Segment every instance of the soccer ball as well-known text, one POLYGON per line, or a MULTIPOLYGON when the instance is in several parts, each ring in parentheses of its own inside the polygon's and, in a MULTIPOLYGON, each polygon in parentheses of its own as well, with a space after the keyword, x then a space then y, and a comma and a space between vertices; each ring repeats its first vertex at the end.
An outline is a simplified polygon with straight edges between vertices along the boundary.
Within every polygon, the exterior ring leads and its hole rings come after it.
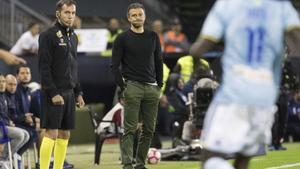
POLYGON ((156 164, 160 161, 161 157, 161 153, 155 148, 150 148, 147 155, 147 160, 148 164, 156 164))

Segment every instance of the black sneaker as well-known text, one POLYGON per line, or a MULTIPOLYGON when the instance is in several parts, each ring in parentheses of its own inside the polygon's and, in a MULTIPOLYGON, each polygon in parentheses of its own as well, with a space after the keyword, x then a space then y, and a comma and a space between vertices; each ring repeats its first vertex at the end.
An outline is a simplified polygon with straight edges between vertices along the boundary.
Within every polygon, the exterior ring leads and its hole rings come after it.
POLYGON ((40 169, 40 165, 38 161, 36 164, 35 162, 35 169, 40 169))
MULTIPOLYGON (((74 165, 70 163, 69 163, 65 160, 63 165, 63 169, 70 169, 74 168, 74 165)), ((51 161, 50 164, 49 169, 53 169, 53 161, 51 161)))
POLYGON ((268 148, 269 151, 274 151, 275 149, 275 147, 273 145, 269 145, 268 148))
POLYGON ((74 168, 74 165, 70 163, 65 160, 64 163, 63 168, 66 169, 70 169, 74 168))
POLYGON ((149 169, 144 166, 137 166, 133 168, 136 169, 149 169))
POLYGON ((279 151, 283 151, 287 150, 287 148, 281 145, 280 145, 276 147, 275 145, 275 150, 279 151))

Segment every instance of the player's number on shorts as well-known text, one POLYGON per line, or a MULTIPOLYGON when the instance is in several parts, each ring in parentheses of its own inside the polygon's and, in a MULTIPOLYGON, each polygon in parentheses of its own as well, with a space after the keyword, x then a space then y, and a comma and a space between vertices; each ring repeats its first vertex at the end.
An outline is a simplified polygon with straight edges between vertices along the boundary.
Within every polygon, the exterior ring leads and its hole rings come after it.
POLYGON ((265 34, 265 30, 262 28, 249 28, 249 26, 246 30, 248 37, 248 47, 247 60, 249 64, 257 63, 261 62, 263 49, 264 46, 263 46, 265 34))

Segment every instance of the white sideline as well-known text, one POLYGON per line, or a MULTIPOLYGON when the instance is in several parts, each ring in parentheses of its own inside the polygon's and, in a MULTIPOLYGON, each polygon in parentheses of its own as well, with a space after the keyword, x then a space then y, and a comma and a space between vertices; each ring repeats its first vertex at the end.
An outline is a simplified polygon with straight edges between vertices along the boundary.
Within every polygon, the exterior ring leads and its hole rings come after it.
MULTIPOLYGON (((289 168, 293 167, 300 166, 300 163, 295 163, 293 164, 284 165, 275 167, 264 168, 267 169, 280 169, 289 168)), ((193 169, 199 169, 197 168, 190 168, 193 169)))
POLYGON ((280 166, 267 168, 265 169, 280 169, 293 167, 300 166, 300 163, 295 163, 293 164, 284 165, 280 166))

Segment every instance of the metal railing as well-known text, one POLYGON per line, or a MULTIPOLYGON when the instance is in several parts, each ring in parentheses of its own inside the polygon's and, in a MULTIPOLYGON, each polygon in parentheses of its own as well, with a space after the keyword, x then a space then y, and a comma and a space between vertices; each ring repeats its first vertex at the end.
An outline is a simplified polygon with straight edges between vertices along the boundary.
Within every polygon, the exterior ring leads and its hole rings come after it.
POLYGON ((0 41, 9 46, 12 46, 17 40, 23 32, 25 32, 29 23, 36 22, 40 23, 43 26, 48 26, 51 24, 51 20, 46 17, 41 15, 19 1, 17 0, 0 0, 0 41))

